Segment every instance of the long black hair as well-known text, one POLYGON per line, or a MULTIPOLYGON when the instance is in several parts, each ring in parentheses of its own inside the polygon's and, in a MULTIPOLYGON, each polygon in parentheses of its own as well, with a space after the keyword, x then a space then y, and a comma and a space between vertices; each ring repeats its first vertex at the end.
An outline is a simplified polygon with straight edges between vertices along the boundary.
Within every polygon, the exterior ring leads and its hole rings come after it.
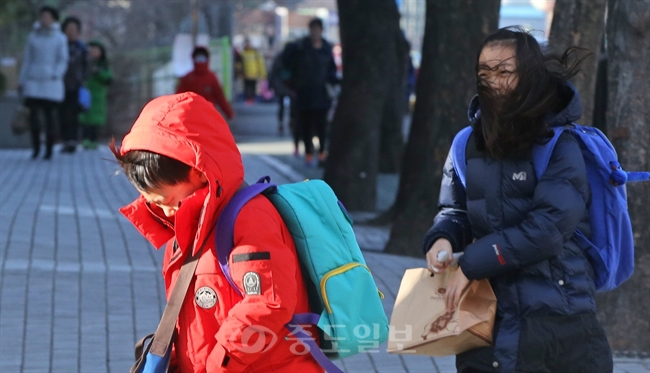
POLYGON ((544 120, 548 114, 560 111, 566 98, 571 94, 565 83, 580 71, 580 63, 591 54, 585 49, 574 47, 568 48, 562 55, 552 54, 544 55, 539 44, 531 34, 519 27, 506 27, 499 30, 486 38, 480 47, 476 60, 477 91, 481 113, 480 118, 473 123, 477 149, 486 151, 496 158, 516 157, 527 154, 535 143, 543 142, 551 135, 544 120), (494 71, 501 66, 492 68, 479 64, 480 55, 484 48, 493 46, 513 47, 515 51, 516 67, 514 72, 519 80, 514 89, 505 94, 495 91, 485 79, 479 76, 479 71, 489 69, 494 71))

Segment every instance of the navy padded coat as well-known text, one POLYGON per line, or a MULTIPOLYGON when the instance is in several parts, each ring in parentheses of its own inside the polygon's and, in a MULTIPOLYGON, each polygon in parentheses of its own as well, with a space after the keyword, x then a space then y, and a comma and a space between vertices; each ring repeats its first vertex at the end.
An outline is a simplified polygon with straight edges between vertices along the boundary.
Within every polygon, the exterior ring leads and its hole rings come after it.
MULTIPOLYGON (((437 238, 446 238, 451 242, 454 252, 465 251, 458 264, 469 280, 489 278, 498 300, 497 314, 494 331, 494 346, 472 350, 457 356, 457 368, 462 372, 466 367, 493 372, 611 372, 613 368, 611 351, 603 329, 596 320, 595 289, 592 269, 584 253, 573 238, 573 232, 579 225, 582 232, 589 232, 588 213, 590 194, 583 157, 577 140, 571 134, 563 134, 554 149, 548 167, 540 181, 536 178, 532 162, 532 155, 518 159, 498 160, 476 149, 472 134, 466 152, 466 189, 454 171, 451 151, 444 167, 439 203, 440 210, 424 240, 424 252, 428 251, 437 238)), ((578 120, 582 113, 579 95, 574 89, 568 91, 565 108, 559 113, 549 117, 549 126, 560 126, 578 120)), ((478 101, 475 97, 470 107, 470 120, 479 119, 478 101)))

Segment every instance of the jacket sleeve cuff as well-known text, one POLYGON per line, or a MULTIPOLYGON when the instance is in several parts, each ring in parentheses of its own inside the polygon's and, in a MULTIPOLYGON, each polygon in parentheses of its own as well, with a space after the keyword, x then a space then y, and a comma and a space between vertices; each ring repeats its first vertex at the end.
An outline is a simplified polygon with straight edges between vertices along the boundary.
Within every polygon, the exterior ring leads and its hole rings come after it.
POLYGON ((453 238, 448 234, 444 232, 436 230, 437 231, 430 231, 425 237, 423 243, 423 254, 426 255, 436 241, 441 238, 447 239, 452 244, 452 248, 454 252, 456 252, 455 248, 456 246, 453 242, 453 238))
POLYGON ((231 372, 240 372, 245 371, 248 367, 238 362, 230 356, 224 346, 218 343, 214 348, 210 354, 206 363, 206 370, 209 372, 220 372, 224 373, 231 372))
POLYGON ((444 217, 441 219, 437 219, 432 228, 426 233, 423 243, 423 251, 425 255, 438 238, 444 238, 451 242, 453 252, 463 252, 465 243, 463 237, 464 233, 461 225, 454 221, 449 217, 444 217))
POLYGON ((507 272, 518 266, 513 262, 514 260, 511 256, 507 258, 506 252, 507 244, 503 238, 493 234, 491 234, 480 239, 466 247, 464 255, 460 257, 459 264, 465 276, 471 280, 477 280, 494 277, 507 272))

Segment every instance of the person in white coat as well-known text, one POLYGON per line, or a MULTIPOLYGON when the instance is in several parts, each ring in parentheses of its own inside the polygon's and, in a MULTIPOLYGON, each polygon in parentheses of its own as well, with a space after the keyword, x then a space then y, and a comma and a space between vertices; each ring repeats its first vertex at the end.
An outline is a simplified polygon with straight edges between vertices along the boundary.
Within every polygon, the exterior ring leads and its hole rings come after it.
POLYGON ((54 7, 44 6, 39 11, 40 16, 29 36, 24 52, 19 81, 19 89, 24 99, 24 103, 30 110, 30 122, 33 151, 32 158, 36 158, 40 152, 40 139, 41 127, 44 127, 46 136, 46 150, 44 159, 51 159, 55 133, 55 112, 64 98, 64 84, 63 80, 68 64, 68 50, 67 39, 60 29, 58 12, 54 7), (41 111, 45 120, 44 126, 41 125, 40 115, 41 111))

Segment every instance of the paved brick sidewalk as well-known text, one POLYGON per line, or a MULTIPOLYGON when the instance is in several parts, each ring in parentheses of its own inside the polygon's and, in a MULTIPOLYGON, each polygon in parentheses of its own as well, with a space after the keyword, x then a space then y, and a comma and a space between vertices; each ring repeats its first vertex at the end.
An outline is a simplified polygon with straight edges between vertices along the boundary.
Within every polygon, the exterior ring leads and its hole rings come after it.
MULTIPOLYGON (((116 210, 131 201, 137 194, 123 176, 112 176, 118 168, 105 147, 96 152, 82 152, 69 156, 56 155, 51 161, 30 160, 28 150, 0 150, 0 372, 127 372, 132 360, 132 347, 135 340, 155 329, 164 305, 160 267, 162 253, 155 251, 116 210)), ((337 363, 348 372, 454 372, 453 357, 432 359, 424 357, 387 355, 381 348, 378 352, 358 355, 337 363)), ((385 295, 384 308, 390 313, 403 271, 407 268, 424 265, 422 260, 388 255, 366 251, 366 259, 385 295)), ((270 167, 263 156, 245 155, 244 160, 248 176, 270 174, 276 182, 288 182, 301 175, 270 167)), ((617 372, 650 372, 648 360, 617 360, 617 372)), ((365 234, 376 238, 377 234, 365 234)))

